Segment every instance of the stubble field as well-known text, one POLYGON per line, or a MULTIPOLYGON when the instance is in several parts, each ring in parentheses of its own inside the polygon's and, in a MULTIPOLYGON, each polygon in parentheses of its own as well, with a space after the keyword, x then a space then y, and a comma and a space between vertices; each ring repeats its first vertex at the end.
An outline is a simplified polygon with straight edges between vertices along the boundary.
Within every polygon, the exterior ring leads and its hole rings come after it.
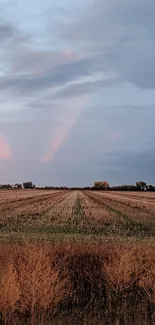
POLYGON ((74 191, 16 190, 0 190, 0 320, 2 324, 44 324, 48 325, 73 324, 89 325, 103 324, 108 325, 155 324, 155 194, 142 192, 74 191))
POLYGON ((0 241, 17 241, 22 239, 43 241, 42 240, 50 241, 65 240, 80 242, 95 241, 105 241, 106 238, 126 240, 132 239, 137 240, 148 239, 153 241, 155 234, 155 194, 137 192, 133 193, 127 192, 114 192, 74 191, 55 191, 33 190, 5 190, 0 192, 0 241))

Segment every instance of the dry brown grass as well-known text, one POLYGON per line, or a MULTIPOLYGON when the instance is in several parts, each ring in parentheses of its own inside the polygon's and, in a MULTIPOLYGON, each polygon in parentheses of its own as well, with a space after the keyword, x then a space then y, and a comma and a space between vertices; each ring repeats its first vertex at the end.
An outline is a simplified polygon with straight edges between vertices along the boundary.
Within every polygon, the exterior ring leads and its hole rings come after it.
MULTIPOLYGON (((33 244, 17 245, 0 244, 0 311, 2 320, 7 324, 17 324, 14 320, 28 319, 31 324, 39 324, 42 320, 42 325, 47 317, 52 317, 54 322, 55 316, 61 318, 61 313, 67 314, 69 318, 74 314, 80 317, 79 324, 87 324, 86 318, 90 316, 98 318, 98 324, 104 320, 106 324, 108 318, 112 320, 110 324, 123 324, 120 319, 124 319, 125 324, 138 324, 138 321, 143 314, 143 324, 154 324, 155 296, 155 244, 138 244, 132 243, 128 244, 112 243, 107 243, 100 245, 84 245, 80 244, 56 245, 47 244, 37 245, 33 244), (134 323, 130 321, 134 318, 134 323)), ((73 324, 77 324, 74 320, 73 317, 73 324)))
POLYGON ((0 285, 0 312, 4 320, 10 322, 10 318, 18 313, 21 315, 27 315, 31 318, 31 323, 35 323, 37 316, 44 315, 50 311, 50 313, 54 313, 60 301, 66 297, 70 291, 70 282, 67 274, 63 277, 59 275, 60 270, 56 267, 54 267, 54 262, 53 258, 55 249, 52 253, 52 247, 49 248, 47 245, 42 246, 34 245, 12 245, 11 250, 9 245, 5 244, 0 246, 1 256, 0 268, 1 272, 0 277, 1 278, 0 285))
POLYGON ((16 266, 18 276, 18 280, 20 291, 20 301, 18 302, 20 311, 20 313, 29 313, 31 316, 31 321, 35 322, 35 317, 41 313, 44 314, 49 311, 53 313, 57 307, 60 301, 65 298, 66 294, 68 294, 70 284, 68 278, 61 278, 59 275, 59 270, 55 268, 51 267, 52 258, 49 254, 48 249, 41 247, 37 247, 33 246, 29 247, 28 246, 23 248, 22 256, 19 255, 18 262, 16 266))

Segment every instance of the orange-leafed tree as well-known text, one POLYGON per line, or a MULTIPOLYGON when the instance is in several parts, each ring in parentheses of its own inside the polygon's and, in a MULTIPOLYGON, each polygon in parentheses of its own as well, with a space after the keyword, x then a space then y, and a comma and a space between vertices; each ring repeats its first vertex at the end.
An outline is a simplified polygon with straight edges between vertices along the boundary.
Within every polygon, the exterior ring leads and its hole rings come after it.
POLYGON ((110 187, 108 182, 106 181, 95 181, 94 184, 94 188, 97 189, 106 190, 110 188, 108 187, 110 187))

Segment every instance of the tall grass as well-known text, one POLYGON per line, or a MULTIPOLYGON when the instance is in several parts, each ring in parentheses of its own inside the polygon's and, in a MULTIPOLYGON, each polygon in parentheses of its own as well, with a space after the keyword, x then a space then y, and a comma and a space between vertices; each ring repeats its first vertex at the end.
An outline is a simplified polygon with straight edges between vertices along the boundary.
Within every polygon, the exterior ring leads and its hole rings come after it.
POLYGON ((32 244, 0 244, 0 315, 2 324, 46 324, 45 322, 50 319, 49 324, 63 324, 63 319, 68 324, 112 324, 155 324, 155 244, 138 243, 124 243, 118 244, 107 243, 100 245, 69 244, 63 245, 41 244, 42 245, 32 244))

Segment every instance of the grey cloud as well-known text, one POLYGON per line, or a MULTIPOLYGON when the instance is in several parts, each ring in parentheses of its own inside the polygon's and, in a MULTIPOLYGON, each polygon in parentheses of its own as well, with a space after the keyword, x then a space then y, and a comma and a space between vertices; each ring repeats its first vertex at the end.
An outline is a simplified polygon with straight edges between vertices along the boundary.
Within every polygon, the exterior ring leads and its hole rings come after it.
POLYGON ((104 55, 97 53, 84 53, 80 51, 77 52, 58 50, 54 52, 52 49, 40 49, 34 47, 33 41, 29 35, 22 34, 18 27, 10 24, 6 25, 6 32, 10 33, 10 38, 9 43, 3 47, 3 54, 2 58, 5 66, 5 63, 8 67, 6 75, 0 78, 0 89, 11 93, 15 92, 17 96, 30 96, 35 95, 38 91, 43 92, 48 89, 65 85, 69 82, 70 83, 74 82, 74 86, 70 85, 70 91, 68 86, 68 89, 57 92, 57 95, 66 97, 74 94, 83 95, 85 90, 86 93, 91 92, 113 83, 117 83, 117 78, 114 77, 111 81, 108 77, 106 81, 97 82, 91 83, 87 82, 83 83, 83 88, 78 83, 76 87, 76 80, 87 76, 88 77, 96 74, 105 72, 107 69, 104 55))
POLYGON ((86 51, 96 52, 101 55, 104 55, 105 60, 104 64, 104 68, 114 71, 124 80, 128 81, 141 88, 155 88, 155 79, 153 69, 155 62, 155 41, 154 36, 155 22, 154 18, 155 14, 155 3, 152 1, 140 0, 133 1, 129 0, 125 1, 119 0, 112 0, 107 2, 100 0, 95 0, 91 8, 86 15, 82 17, 78 21, 67 24, 63 28, 60 35, 66 38, 66 40, 76 48, 78 43, 81 48, 86 51))
POLYGON ((116 77, 112 78, 111 78, 104 80, 85 81, 80 83, 77 83, 69 85, 65 88, 56 92, 55 96, 56 98, 65 97, 65 98, 70 97, 78 96, 83 94, 83 95, 97 91, 97 92, 103 90, 103 88, 111 86, 111 87, 119 84, 122 81, 118 78, 114 78, 116 77))
POLYGON ((0 22, 0 40, 1 42, 8 39, 9 38, 13 37, 15 34, 15 30, 14 26, 9 23, 7 24, 8 23, 4 23, 0 22))
POLYGON ((44 74, 37 74, 39 75, 31 74, 30 75, 24 74, 15 74, 5 77, 0 78, 0 89, 9 88, 22 89, 20 90, 31 92, 45 89, 60 85, 65 83, 76 79, 82 76, 88 76, 98 71, 100 64, 102 64, 102 57, 94 56, 90 56, 82 58, 78 58, 67 63, 60 64, 49 71, 44 71, 44 74))
POLYGON ((112 184, 124 182, 132 183, 139 179, 145 179, 154 182, 154 151, 153 147, 155 139, 154 126, 155 112, 152 107, 128 106, 117 107, 95 106, 95 116, 94 113, 94 105, 85 108, 81 113, 74 128, 66 139, 62 147, 60 147, 53 161, 45 165, 40 162, 40 158, 44 152, 46 143, 53 135, 53 128, 58 125, 59 120, 62 107, 51 109, 51 103, 47 103, 42 102, 42 109, 33 106, 18 112, 19 120, 14 122, 0 123, 0 131, 5 135, 9 142, 14 153, 14 161, 9 163, 8 167, 10 171, 6 175, 5 181, 24 181, 27 177, 40 184, 69 185, 89 185, 96 179, 101 179, 106 177, 112 184), (117 138, 117 132, 120 132, 120 137, 117 138), (150 111, 150 115, 146 113, 150 111))
POLYGON ((96 91, 102 87, 119 82, 118 78, 115 77, 110 80, 109 75, 106 80, 97 81, 93 83, 83 82, 83 86, 76 84, 76 80, 98 74, 107 71, 105 56, 101 53, 84 53, 79 49, 78 53, 70 51, 69 52, 61 50, 55 52, 49 48, 43 50, 34 47, 33 41, 29 35, 22 34, 18 27, 10 24, 6 25, 6 35, 10 35, 10 41, 3 48, 3 62, 6 63, 9 68, 6 74, 0 78, 0 89, 8 92, 11 94, 15 93, 18 96, 35 96, 38 91, 43 92, 48 89, 62 86, 74 82, 74 85, 70 85, 66 90, 57 91, 55 98, 59 96, 63 97, 81 95, 95 91, 96 91))
MULTIPOLYGON (((64 143, 63 147, 57 155, 57 159, 65 156, 69 159, 78 162, 86 160, 95 165, 101 159, 105 162, 107 155, 111 155, 117 151, 119 152, 118 156, 123 156, 125 151, 134 156, 136 152, 138 156, 141 151, 146 151, 150 150, 154 143, 155 139, 154 123, 155 117, 155 112, 152 107, 138 107, 138 109, 134 106, 126 106, 118 107, 116 106, 110 107, 102 105, 103 106, 90 106, 85 108, 82 112, 75 126, 70 135, 70 139, 74 140, 71 145, 71 141, 64 143), (93 158, 97 156, 96 162, 93 158)), ((113 167, 115 164, 115 156, 114 158, 113 167)), ((111 160, 113 160, 113 156, 111 160)))
MULTIPOLYGON (((128 1, 113 0, 109 1, 95 0, 81 19, 56 26, 57 36, 59 35, 57 42, 60 49, 53 52, 53 48, 37 48, 29 35, 22 34, 21 30, 13 24, 4 24, 0 30, 1 45, 4 65, 7 72, 0 77, 1 107, 10 110, 4 123, 0 114, 0 131, 8 141, 14 153, 14 161, 8 163, 7 180, 11 182, 13 174, 14 182, 30 178, 34 181, 49 184, 83 185, 90 184, 95 179, 106 177, 110 182, 133 182, 137 179, 150 178, 153 173, 155 133, 154 128, 155 114, 154 107, 144 106, 116 106, 120 102, 128 102, 123 93, 123 87, 114 93, 111 87, 124 81, 128 81, 144 89, 155 87, 154 67, 155 63, 155 43, 152 31, 154 26, 154 6, 151 1, 128 1), (84 107, 81 111, 72 130, 66 137, 62 147, 60 146, 54 159, 45 165, 41 163, 40 159, 45 153, 50 140, 57 138, 66 121, 66 113, 70 112, 73 106, 80 106, 81 102, 84 107), (104 104, 105 99, 103 90, 109 85, 109 103, 114 103, 115 107, 104 104), (68 48, 69 52, 64 53, 63 48, 68 48), (89 101, 84 101, 86 93, 89 101), (15 112, 17 102, 19 111, 15 112)), ((138 102, 142 95, 138 94, 138 102)))
POLYGON ((155 5, 154 1, 150 0, 145 0, 141 1, 135 0, 137 1, 128 1, 127 6, 124 1, 121 1, 119 5, 119 11, 118 9, 118 5, 115 9, 121 22, 125 25, 133 25, 133 24, 142 26, 145 27, 153 36, 153 32, 155 21, 154 22, 155 12, 155 5))
POLYGON ((23 46, 21 45, 18 52, 17 53, 16 48, 11 55, 11 65, 10 70, 11 68, 12 73, 26 73, 26 75, 31 74, 39 74, 48 73, 50 69, 66 63, 71 60, 72 60, 72 53, 70 58, 64 51, 53 51, 48 49, 44 50, 34 48, 31 43, 27 45, 29 46, 23 46))
POLYGON ((101 87, 121 80, 126 80, 142 88, 153 88, 155 85, 155 78, 153 68, 155 61, 155 43, 150 34, 146 41, 145 29, 149 26, 155 25, 153 18, 148 19, 148 15, 153 17, 155 6, 151 1, 144 1, 140 3, 138 0, 134 1, 127 0, 125 3, 120 0, 115 1, 113 0, 107 3, 97 0, 90 6, 87 14, 79 20, 63 26, 63 30, 60 30, 60 41, 64 38, 71 41, 71 46, 73 45, 79 44, 79 52, 83 53, 82 56, 73 55, 67 59, 61 50, 54 53, 52 50, 43 50, 35 49, 30 39, 28 44, 23 44, 24 35, 20 38, 19 30, 10 24, 1 25, 0 32, 5 37, 16 37, 16 48, 12 44, 9 49, 10 53, 6 56, 9 61, 10 70, 8 76, 0 78, 0 89, 13 89, 26 93, 34 92, 61 85, 74 81, 75 83, 68 88, 57 93, 61 96, 68 96, 71 94, 84 94, 84 90, 88 93, 101 87), (86 82, 84 86, 76 85, 76 79, 105 71, 116 74, 114 80, 101 81, 97 81, 93 83, 86 82))
POLYGON ((19 49, 17 48, 24 44, 28 44, 31 40, 31 36, 24 33, 22 31, 16 23, 14 22, 9 21, 5 19, 6 20, 1 19, 0 22, 0 38, 1 44, 0 42, 0 47, 3 48, 4 54, 5 57, 6 53, 10 55, 12 50, 16 48, 17 51, 19 49), (9 53, 6 52, 10 51, 9 52, 9 53))
POLYGON ((139 180, 143 180, 151 184, 155 184, 154 168, 155 158, 155 151, 151 149, 151 151, 148 147, 145 151, 144 149, 139 152, 133 152, 132 150, 128 152, 121 153, 120 155, 117 151, 117 155, 113 155, 112 159, 115 163, 115 165, 120 167, 121 171, 118 178, 117 179, 117 183, 134 183, 139 180))
POLYGON ((155 152, 149 151, 143 151, 139 154, 131 152, 126 153, 118 152, 118 154, 110 157, 109 155, 97 156, 96 160, 92 160, 79 162, 76 163, 68 161, 65 162, 57 160, 45 166, 35 162, 33 165, 32 161, 22 162, 21 161, 2 163, 3 171, 3 175, 1 175, 1 182, 11 183, 20 182, 30 179, 37 184, 44 185, 42 184, 60 186, 58 185, 79 186, 93 185, 94 180, 107 178, 111 185, 124 184, 133 184, 139 180, 144 180, 151 184, 155 184, 154 170, 155 152))
POLYGON ((155 152, 144 150, 139 153, 128 150, 128 152, 121 152, 117 151, 117 155, 101 154, 94 157, 89 157, 89 160, 75 162, 69 161, 60 161, 59 159, 55 160, 52 164, 47 165, 44 175, 43 181, 49 184, 53 183, 55 185, 59 184, 60 185, 65 184, 71 186, 75 185, 80 186, 91 185, 97 179, 106 179, 113 185, 124 183, 129 184, 134 184, 137 180, 142 180, 146 181, 151 184, 155 184, 154 170, 155 152), (51 180, 48 176, 50 172, 51 176, 51 180))

